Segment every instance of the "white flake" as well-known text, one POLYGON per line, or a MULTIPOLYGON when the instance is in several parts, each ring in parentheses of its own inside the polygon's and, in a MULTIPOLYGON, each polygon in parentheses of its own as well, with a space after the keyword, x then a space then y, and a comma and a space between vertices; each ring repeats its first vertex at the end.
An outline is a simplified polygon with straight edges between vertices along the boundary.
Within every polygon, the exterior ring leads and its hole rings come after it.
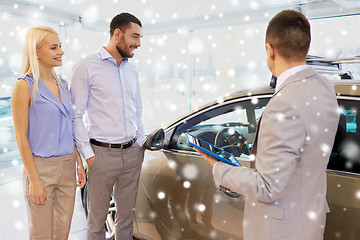
POLYGON ((360 191, 359 189, 356 193, 356 198, 360 200, 360 191))
POLYGON ((150 219, 155 219, 157 215, 154 211, 151 211, 149 214, 150 219))
POLYGON ((182 173, 185 179, 192 180, 197 178, 198 176, 198 170, 195 164, 186 164, 183 168, 182 173))
POLYGON ((188 189, 189 187, 190 189, 191 183, 188 181, 184 181, 183 184, 184 188, 188 189))
POLYGON ((276 113, 276 119, 280 122, 284 121, 285 117, 286 116, 282 113, 278 113, 277 115, 276 113))
POLYGON ((222 98, 218 98, 217 101, 219 104, 220 104, 224 102, 224 99, 222 98))
POLYGON ((206 206, 203 204, 199 204, 197 208, 200 212, 204 212, 206 210, 206 206))
POLYGON ((232 67, 231 69, 229 69, 227 73, 229 75, 227 76, 234 77, 235 75, 235 71, 232 67))
POLYGON ((210 238, 215 239, 217 239, 217 235, 216 231, 211 231, 210 234, 210 238))
POLYGON ((349 141, 345 143, 345 146, 344 155, 351 160, 357 160, 360 154, 360 148, 358 144, 352 141, 349 141))
POLYGON ((330 149, 329 145, 328 145, 324 143, 323 144, 322 143, 320 147, 323 153, 329 153, 331 149, 330 149))
POLYGON ((233 128, 229 128, 228 131, 229 134, 231 135, 235 134, 235 130, 233 128))
POLYGON ((177 168, 176 167, 176 162, 172 160, 170 160, 168 164, 169 167, 173 169, 177 168))
POLYGON ((23 223, 19 221, 15 221, 15 223, 14 224, 16 229, 20 231, 24 230, 24 224, 23 223))
POLYGON ((258 98, 252 98, 251 101, 251 103, 255 105, 256 103, 257 105, 259 101, 258 98))
POLYGON ((174 112, 175 111, 177 110, 177 105, 175 104, 171 104, 170 107, 170 111, 174 112))
POLYGON ((256 10, 260 8, 258 7, 260 7, 258 2, 256 1, 250 1, 250 4, 249 5, 251 9, 256 10))
POLYGON ((15 159, 16 160, 12 160, 12 162, 11 162, 13 167, 19 166, 20 163, 19 160, 15 159))
POLYGON ((93 5, 84 10, 82 17, 83 21, 87 23, 88 24, 92 24, 96 22, 98 18, 98 6, 94 5, 93 5))
POLYGON ((204 44, 202 40, 203 39, 197 38, 196 39, 192 39, 189 44, 189 48, 188 48, 192 53, 197 54, 201 54, 204 50, 204 44))
POLYGON ((317 213, 313 211, 309 210, 307 213, 308 218, 314 221, 316 221, 318 217, 317 213))
POLYGON ((166 195, 165 194, 164 192, 159 192, 157 195, 158 198, 160 199, 164 199, 166 195))
POLYGON ((16 200, 14 200, 12 205, 13 205, 14 208, 16 208, 20 207, 21 203, 20 205, 20 201, 16 200))

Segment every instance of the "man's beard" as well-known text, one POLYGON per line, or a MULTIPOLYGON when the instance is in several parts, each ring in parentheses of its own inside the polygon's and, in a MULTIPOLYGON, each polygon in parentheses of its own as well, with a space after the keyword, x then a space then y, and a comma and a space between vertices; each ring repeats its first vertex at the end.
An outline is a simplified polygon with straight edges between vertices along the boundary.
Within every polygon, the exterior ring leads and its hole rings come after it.
POLYGON ((132 53, 127 53, 124 51, 118 46, 116 46, 117 49, 120 55, 125 58, 132 58, 134 55, 134 53, 130 54, 132 53))

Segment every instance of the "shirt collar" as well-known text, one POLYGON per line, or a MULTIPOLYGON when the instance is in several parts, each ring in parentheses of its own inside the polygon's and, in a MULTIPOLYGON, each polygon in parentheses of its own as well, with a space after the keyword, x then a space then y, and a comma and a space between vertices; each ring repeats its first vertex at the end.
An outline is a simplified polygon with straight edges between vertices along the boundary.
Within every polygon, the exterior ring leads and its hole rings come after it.
MULTIPOLYGON (((104 60, 108 59, 110 61, 114 62, 116 65, 116 59, 112 57, 112 56, 106 49, 104 45, 100 50, 99 54, 100 54, 101 59, 104 60)), ((123 59, 122 63, 126 63, 128 62, 128 58, 123 58, 123 59)))
POLYGON ((289 69, 288 69, 281 74, 280 75, 277 79, 276 87, 275 88, 275 92, 277 92, 282 84, 284 83, 286 79, 287 79, 291 76, 301 71, 310 66, 306 65, 300 65, 298 66, 293 67, 289 69))
POLYGON ((115 59, 111 56, 111 55, 106 49, 104 45, 100 50, 100 51, 99 53, 102 59, 103 60, 111 58, 115 59))

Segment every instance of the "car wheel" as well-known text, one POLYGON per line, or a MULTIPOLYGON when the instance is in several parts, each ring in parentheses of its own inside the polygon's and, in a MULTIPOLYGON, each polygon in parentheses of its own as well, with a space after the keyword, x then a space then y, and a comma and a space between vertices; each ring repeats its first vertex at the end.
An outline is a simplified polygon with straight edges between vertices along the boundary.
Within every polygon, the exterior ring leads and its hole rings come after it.
MULTIPOLYGON (((105 232, 106 240, 114 240, 115 238, 115 215, 116 213, 114 201, 112 197, 111 198, 108 213, 105 224, 105 232)), ((88 217, 87 198, 87 194, 88 188, 87 182, 86 184, 82 190, 81 189, 81 194, 82 204, 85 212, 86 218, 88 217)))

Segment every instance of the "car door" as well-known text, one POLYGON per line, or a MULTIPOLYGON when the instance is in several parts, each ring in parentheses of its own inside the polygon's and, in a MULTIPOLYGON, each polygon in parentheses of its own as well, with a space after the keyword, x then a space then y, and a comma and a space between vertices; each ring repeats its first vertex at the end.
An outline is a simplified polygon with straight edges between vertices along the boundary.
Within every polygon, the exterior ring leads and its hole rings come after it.
POLYGON ((139 232, 154 239, 243 239, 242 229, 243 209, 245 200, 243 196, 228 196, 216 188, 213 179, 210 165, 186 143, 185 133, 190 133, 206 141, 233 153, 239 159, 241 164, 249 166, 249 154, 255 136, 257 121, 261 115, 271 95, 248 96, 213 105, 194 113, 166 131, 168 145, 166 150, 148 153, 144 161, 141 177, 136 209, 136 223, 139 232))

